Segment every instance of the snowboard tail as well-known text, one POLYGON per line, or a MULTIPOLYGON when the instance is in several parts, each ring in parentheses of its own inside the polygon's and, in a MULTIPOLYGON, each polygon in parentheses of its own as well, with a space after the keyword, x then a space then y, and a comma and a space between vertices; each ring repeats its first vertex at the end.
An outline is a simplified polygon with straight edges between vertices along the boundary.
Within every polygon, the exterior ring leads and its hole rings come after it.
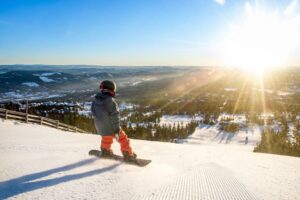
POLYGON ((90 150, 89 153, 90 156, 95 156, 102 159, 107 159, 114 160, 138 166, 143 167, 149 164, 150 162, 151 164, 151 160, 146 159, 142 159, 138 158, 133 161, 126 161, 122 158, 124 157, 119 155, 114 154, 111 156, 103 156, 101 151, 99 150, 90 150))

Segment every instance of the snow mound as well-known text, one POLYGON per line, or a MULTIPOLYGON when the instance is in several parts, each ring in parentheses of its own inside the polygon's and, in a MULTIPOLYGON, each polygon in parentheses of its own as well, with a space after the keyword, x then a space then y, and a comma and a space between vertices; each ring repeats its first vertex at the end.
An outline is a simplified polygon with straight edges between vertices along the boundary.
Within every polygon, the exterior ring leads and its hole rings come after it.
POLYGON ((42 76, 38 77, 44 82, 47 83, 54 82, 54 80, 47 77, 42 76))
POLYGON ((46 73, 36 74, 32 74, 35 76, 42 76, 43 77, 57 75, 55 74, 60 75, 62 74, 59 72, 44 72, 46 73))
POLYGON ((42 73, 41 76, 51 76, 57 74, 57 75, 61 75, 61 73, 57 72, 50 72, 48 73, 42 73))
MULTIPOLYGON (((207 132, 202 128, 197 129, 192 139, 188 139, 186 144, 180 144, 144 141, 138 140, 131 140, 132 146, 140 158, 152 159, 152 163, 142 168, 110 160, 101 160, 88 156, 88 150, 99 148, 100 136, 66 132, 51 128, 33 124, 25 124, 17 122, 0 120, 0 154, 1 158, 0 167, 0 199, 113 199, 245 199, 297 199, 300 194, 300 176, 299 172, 300 162, 299 158, 266 154, 252 153, 253 145, 239 145, 235 143, 221 144, 212 140, 213 128, 207 132), (197 144, 190 145, 190 141, 197 141, 195 136, 199 136, 197 144)), ((119 154, 119 145, 115 142, 112 149, 119 154)))
POLYGON ((24 85, 25 85, 29 87, 39 87, 39 84, 38 84, 34 82, 25 82, 21 84, 24 85))

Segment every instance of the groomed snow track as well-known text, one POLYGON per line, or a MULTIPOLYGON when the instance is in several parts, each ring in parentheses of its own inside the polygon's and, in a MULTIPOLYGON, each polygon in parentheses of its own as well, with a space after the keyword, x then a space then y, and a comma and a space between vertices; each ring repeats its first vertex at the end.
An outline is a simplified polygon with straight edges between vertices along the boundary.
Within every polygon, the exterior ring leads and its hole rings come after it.
POLYGON ((237 180, 230 172, 218 165, 212 163, 210 164, 197 166, 196 169, 191 171, 184 175, 180 177, 172 183, 148 194, 143 195, 135 198, 137 200, 163 200, 167 199, 178 200, 186 199, 191 200, 231 200, 235 199, 240 200, 253 200, 257 199, 251 193, 247 191, 246 187, 237 180))

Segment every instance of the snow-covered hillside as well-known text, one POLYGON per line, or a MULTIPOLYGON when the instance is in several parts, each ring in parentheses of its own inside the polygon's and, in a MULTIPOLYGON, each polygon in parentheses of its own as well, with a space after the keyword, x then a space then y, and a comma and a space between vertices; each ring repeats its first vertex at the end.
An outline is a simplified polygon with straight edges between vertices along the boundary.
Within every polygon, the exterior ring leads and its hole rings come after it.
MULTIPOLYGON (((88 150, 99 147, 100 137, 95 135, 88 135, 65 132, 43 126, 0 120, 0 154, 1 158, 0 167, 0 199, 6 198, 19 199, 273 199, 299 199, 300 193, 300 158, 267 154, 253 153, 253 145, 258 138, 255 129, 249 139, 249 145, 243 144, 244 135, 230 136, 219 132, 213 127, 199 127, 193 136, 181 144, 155 142, 132 140, 132 144, 139 157, 152 159, 152 163, 146 167, 142 168, 109 160, 100 160, 88 156, 88 150)), ((115 143, 113 147, 115 152, 119 152, 119 146, 115 143)))
POLYGON ((251 127, 241 129, 237 133, 233 133, 219 130, 218 126, 200 125, 193 134, 186 139, 180 141, 181 143, 196 144, 242 144, 240 145, 245 144, 254 146, 255 145, 260 141, 261 135, 261 127, 255 125, 251 127), (246 137, 247 139, 248 137, 247 142, 246 141, 246 137))

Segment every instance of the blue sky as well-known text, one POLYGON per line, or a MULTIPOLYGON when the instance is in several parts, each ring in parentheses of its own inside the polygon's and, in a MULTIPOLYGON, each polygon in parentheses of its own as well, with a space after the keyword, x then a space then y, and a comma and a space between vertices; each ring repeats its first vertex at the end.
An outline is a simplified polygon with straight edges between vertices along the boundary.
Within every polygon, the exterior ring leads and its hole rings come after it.
MULTIPOLYGON (((219 65, 218 52, 219 44, 222 33, 231 22, 242 14, 245 2, 244 0, 138 0, 0 0, 0 64, 86 64, 109 65, 219 65)), ((277 1, 274 6, 280 7, 283 1, 277 1)))

